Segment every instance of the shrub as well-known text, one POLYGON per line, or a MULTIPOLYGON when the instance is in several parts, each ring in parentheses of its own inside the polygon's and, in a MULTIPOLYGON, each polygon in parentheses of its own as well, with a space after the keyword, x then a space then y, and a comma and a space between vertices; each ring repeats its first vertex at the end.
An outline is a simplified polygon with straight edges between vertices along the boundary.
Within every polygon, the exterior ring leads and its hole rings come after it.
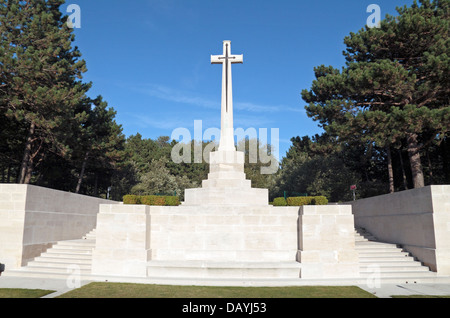
POLYGON ((144 196, 132 195, 127 195, 122 198, 124 199, 123 200, 124 204, 139 204, 153 206, 176 206, 180 205, 180 201, 178 197, 176 196, 166 196, 148 195, 144 196))
POLYGON ((125 195, 123 198, 123 203, 126 204, 141 204, 140 197, 141 196, 133 195, 125 195))
POLYGON ((291 197, 287 198, 287 204, 290 206, 296 206, 311 205, 313 200, 313 197, 291 197))
POLYGON ((152 205, 159 206, 165 206, 166 204, 166 202, 165 197, 161 196, 156 196, 154 199, 154 204, 152 205))
POLYGON ((146 205, 154 205, 154 199, 153 197, 155 196, 148 195, 144 195, 146 196, 141 196, 141 204, 146 205))
POLYGON ((313 204, 318 205, 327 205, 328 203, 328 199, 324 196, 315 196, 313 200, 313 204))
POLYGON ((273 200, 273 206, 287 206, 287 203, 284 197, 278 197, 273 200))
POLYGON ((176 206, 180 205, 180 201, 178 197, 174 196, 166 196, 165 199, 165 205, 170 206, 176 206))
POLYGON ((141 199, 141 203, 145 205, 154 206, 162 206, 166 205, 165 197, 161 196, 152 195, 148 195, 146 196, 142 196, 141 199))

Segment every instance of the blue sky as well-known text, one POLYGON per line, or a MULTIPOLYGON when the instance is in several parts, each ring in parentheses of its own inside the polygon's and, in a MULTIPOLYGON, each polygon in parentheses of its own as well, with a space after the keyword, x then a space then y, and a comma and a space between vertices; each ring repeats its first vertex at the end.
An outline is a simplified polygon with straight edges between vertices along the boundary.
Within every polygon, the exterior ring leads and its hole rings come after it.
POLYGON ((291 145, 290 138, 297 136, 312 135, 322 132, 317 123, 308 118, 304 109, 305 104, 300 94, 303 89, 309 89, 314 78, 313 68, 322 64, 340 67, 345 63, 342 52, 345 48, 343 41, 344 37, 363 28, 370 14, 365 11, 371 3, 380 5, 382 18, 387 14, 396 15, 395 7, 412 4, 411 0, 327 0, 305 1, 230 0, 226 1, 206 0, 68 0, 61 9, 64 13, 68 5, 77 4, 81 9, 81 28, 75 29, 76 39, 74 45, 78 46, 87 64, 88 71, 82 81, 93 81, 93 86, 88 95, 95 97, 100 94, 117 112, 116 121, 122 125, 124 134, 128 136, 140 133, 145 138, 155 139, 160 136, 171 136, 173 129, 184 127, 194 133, 194 120, 203 120, 203 129, 220 126, 221 66, 210 64, 210 55, 222 54, 222 40, 231 40, 232 54, 244 54, 244 64, 233 65, 233 84, 235 128, 279 128, 279 155, 283 157, 291 145))

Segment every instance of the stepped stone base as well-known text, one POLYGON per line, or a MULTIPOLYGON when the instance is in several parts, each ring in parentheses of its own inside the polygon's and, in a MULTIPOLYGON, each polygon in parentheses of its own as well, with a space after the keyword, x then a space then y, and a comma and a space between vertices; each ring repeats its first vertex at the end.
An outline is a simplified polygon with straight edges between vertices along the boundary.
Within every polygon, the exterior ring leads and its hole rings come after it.
POLYGON ((240 262, 236 261, 230 262, 177 261, 152 261, 148 263, 147 270, 148 277, 171 278, 175 277, 183 279, 187 278, 208 279, 235 279, 239 278, 250 279, 261 279, 259 278, 272 279, 299 278, 301 265, 297 262, 240 262))
POLYGON ((263 189, 251 188, 251 181, 245 179, 244 166, 244 153, 236 151, 219 151, 210 153, 210 172, 207 180, 202 181, 202 188, 188 189, 185 192, 185 200, 183 204, 189 206, 211 205, 262 206, 267 206, 269 197, 267 189, 263 189))
MULTIPOLYGON (((79 279, 108 281, 130 282, 134 279, 147 279, 139 282, 153 283, 217 285, 260 285, 265 286, 300 285, 309 282, 313 284, 330 284, 330 279, 311 280, 304 277, 309 265, 293 261, 262 262, 230 261, 170 260, 152 260, 145 263, 146 275, 132 277, 128 275, 119 275, 111 276, 104 273, 95 275, 91 273, 92 252, 96 241, 96 232, 92 231, 80 240, 74 240, 57 242, 53 247, 25 267, 15 270, 8 270, 3 276, 73 279, 75 274, 79 279)), ((346 278, 340 278, 332 282, 342 284, 375 284, 378 279, 380 283, 445 283, 450 282, 450 278, 440 277, 416 260, 409 254, 394 244, 382 243, 368 233, 357 229, 355 235, 356 250, 359 256, 359 278, 354 277, 346 278)))
MULTIPOLYGON (((93 273, 97 275, 106 274, 145 277, 148 270, 147 265, 161 273, 161 266, 155 268, 152 262, 169 262, 163 264, 196 264, 200 263, 215 264, 209 272, 217 272, 217 262, 243 264, 277 263, 283 268, 283 263, 295 263, 298 249, 298 231, 297 227, 299 207, 276 208, 268 205, 263 207, 237 206, 189 206, 167 207, 132 205, 101 205, 97 228, 97 243, 93 255, 93 273)), ((299 270, 292 277, 299 277, 299 270)), ((236 272, 235 267, 231 272, 236 272)))

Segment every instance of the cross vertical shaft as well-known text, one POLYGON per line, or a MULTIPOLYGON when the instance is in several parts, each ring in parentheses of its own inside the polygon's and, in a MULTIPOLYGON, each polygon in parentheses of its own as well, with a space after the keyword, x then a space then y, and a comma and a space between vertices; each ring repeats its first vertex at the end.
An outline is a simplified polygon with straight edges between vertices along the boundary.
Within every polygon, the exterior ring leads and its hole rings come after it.
POLYGON ((231 41, 223 41, 223 55, 211 55, 211 64, 222 64, 222 89, 221 112, 221 136, 219 150, 220 151, 236 150, 234 143, 233 111, 232 79, 231 66, 232 64, 243 63, 243 55, 231 55, 231 41))

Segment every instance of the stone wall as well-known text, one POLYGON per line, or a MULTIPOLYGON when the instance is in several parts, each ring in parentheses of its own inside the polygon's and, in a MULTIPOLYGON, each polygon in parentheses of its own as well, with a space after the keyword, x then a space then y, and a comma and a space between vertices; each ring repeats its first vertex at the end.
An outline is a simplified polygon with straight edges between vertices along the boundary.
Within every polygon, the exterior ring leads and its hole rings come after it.
POLYGON ((323 206, 302 206, 300 210, 298 235, 299 243, 298 261, 301 263, 301 278, 355 278, 359 277, 359 262, 358 255, 355 248, 355 238, 354 219, 352 213, 351 205, 325 205, 323 206))
POLYGON ((99 204, 104 203, 117 204, 117 202, 29 185, 9 184, 0 184, 0 262, 6 264, 7 269, 13 269, 26 265, 28 261, 38 256, 58 241, 63 240, 78 239, 96 227, 99 204))
POLYGON ((257 264, 283 267, 288 264, 290 278, 318 278, 359 277, 359 267, 355 244, 354 223, 350 205, 294 207, 253 206, 188 206, 166 207, 135 205, 101 205, 97 225, 97 243, 93 253, 92 273, 98 275, 108 275, 146 277, 146 267, 155 262, 177 262, 186 267, 184 275, 190 275, 192 269, 187 264, 205 266, 215 263, 227 264, 231 272, 240 266, 251 268, 257 264))
POLYGON ((437 185, 364 199, 351 202, 356 226, 362 227, 366 229, 381 241, 402 245, 408 251, 433 270, 442 275, 450 275, 450 185, 437 185))

